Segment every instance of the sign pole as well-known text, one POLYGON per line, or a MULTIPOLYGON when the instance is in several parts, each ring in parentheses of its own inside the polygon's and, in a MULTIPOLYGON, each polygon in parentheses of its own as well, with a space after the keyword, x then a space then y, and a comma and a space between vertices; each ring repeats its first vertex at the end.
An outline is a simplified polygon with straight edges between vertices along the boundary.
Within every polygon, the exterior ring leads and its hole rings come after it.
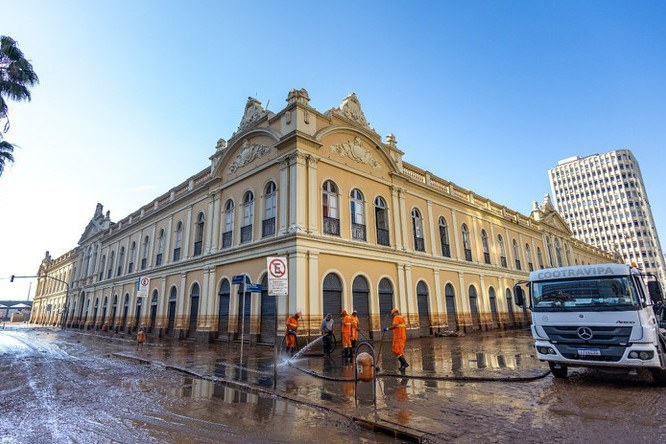
POLYGON ((244 338, 245 330, 244 332, 245 318, 245 299, 246 301, 245 294, 245 280, 243 277, 243 281, 240 285, 242 301, 242 316, 241 337, 240 360, 240 365, 242 369, 243 363, 243 354, 244 342, 244 338))
POLYGON ((276 389, 277 383, 277 377, 278 355, 278 349, 280 346, 278 339, 278 311, 279 301, 278 296, 274 296, 275 298, 275 311, 274 315, 275 323, 274 346, 274 365, 273 384, 273 388, 276 389))

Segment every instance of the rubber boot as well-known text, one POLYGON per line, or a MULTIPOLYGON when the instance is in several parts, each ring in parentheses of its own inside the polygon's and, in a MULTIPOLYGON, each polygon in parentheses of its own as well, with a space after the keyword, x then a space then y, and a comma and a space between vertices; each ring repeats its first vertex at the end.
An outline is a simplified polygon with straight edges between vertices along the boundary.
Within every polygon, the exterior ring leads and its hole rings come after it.
POLYGON ((407 367, 409 367, 409 365, 405 359, 404 356, 399 356, 398 359, 399 360, 401 364, 399 368, 399 371, 404 372, 407 367))

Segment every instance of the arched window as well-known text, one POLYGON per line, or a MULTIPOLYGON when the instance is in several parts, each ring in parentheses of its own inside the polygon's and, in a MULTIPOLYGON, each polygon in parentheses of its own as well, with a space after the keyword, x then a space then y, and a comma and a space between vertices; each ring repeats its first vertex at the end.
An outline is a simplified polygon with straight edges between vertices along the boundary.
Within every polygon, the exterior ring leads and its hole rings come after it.
POLYGON ((98 280, 100 281, 103 279, 104 271, 106 264, 106 255, 103 255, 101 261, 100 265, 99 270, 98 280))
POLYGON ((129 274, 133 273, 134 269, 134 262, 136 255, 136 242, 133 241, 130 248, 129 255, 128 274, 129 274))
POLYGON ((232 241, 232 236, 234 224, 235 206, 233 200, 229 199, 225 204, 224 225, 224 229, 222 237, 222 248, 227 248, 231 247, 232 241))
POLYGON ((122 273, 122 269, 124 264, 125 258, 125 248, 124 246, 120 248, 120 250, 117 265, 117 269, 116 276, 120 276, 122 273))
POLYGON ((159 233, 158 240, 158 245, 155 265, 158 266, 162 265, 163 255, 165 237, 165 233, 164 229, 161 229, 159 233))
POLYGON ((552 268, 554 265, 552 247, 551 242, 549 237, 546 237, 546 246, 549 264, 552 268))
POLYGON ((322 203, 323 225, 323 232, 326 234, 340 236, 340 228, 338 210, 338 189, 335 183, 330 180, 324 182, 322 189, 322 203))
POLYGON ((420 213, 418 209, 414 208, 411 212, 413 230, 414 242, 414 249, 417 251, 425 251, 425 245, 423 231, 423 221, 420 213))
POLYGON ((145 236, 142 247, 142 249, 141 270, 144 270, 147 266, 148 255, 149 243, 149 236, 145 236))
POLYGON ((554 242, 555 250, 557 262, 558 267, 563 267, 561 250, 559 240, 555 237, 554 242))
POLYGON ((566 243, 565 245, 565 249, 566 265, 568 266, 572 264, 571 259, 570 250, 568 245, 566 243))
POLYGON ((365 220, 364 197, 361 191, 357 189, 353 189, 350 194, 350 211, 352 226, 352 239, 366 241, 366 229, 365 220))
POLYGON ((498 246, 500 254, 500 262, 502 267, 506 268, 508 267, 507 262, 505 246, 501 235, 498 235, 497 238, 498 246))
POLYGON ((241 228, 241 243, 244 243, 252 241, 253 233, 254 207, 254 196, 253 192, 248 190, 243 197, 243 224, 241 228))
POLYGON ((447 223, 444 217, 439 217, 439 232, 442 254, 445 257, 451 257, 450 242, 449 240, 448 227, 447 223))
POLYGON ((92 252, 92 247, 89 247, 87 251, 86 260, 85 271, 84 276, 87 277, 91 272, 90 264, 91 260, 92 252))
MULTIPOLYGON (((98 250, 98 246, 96 244, 94 247, 91 264, 92 267, 91 274, 95 274, 97 263, 98 250)), ((102 270, 103 272, 103 269, 99 269, 102 270)))
POLYGON ((531 252, 529 245, 530 244, 526 244, 525 247, 526 260, 527 260, 529 272, 534 270, 531 252))
POLYGON ((488 237, 486 232, 483 228, 481 232, 482 248, 483 246, 484 262, 487 264, 491 264, 490 253, 489 248, 488 237))
POLYGON ((469 230, 466 224, 463 223, 461 228, 463 245, 465 257, 466 261, 472 261, 472 254, 470 237, 469 230))
POLYGON ((445 295, 446 305, 447 319, 448 329, 454 331, 458 330, 457 325, 457 318, 455 298, 455 290, 452 284, 448 283, 445 287, 445 295))
POLYGON ((262 237, 271 236, 275 234, 276 220, 276 185, 272 180, 265 186, 264 211, 264 219, 262 225, 262 237))
POLYGON ((388 212, 385 200, 380 196, 376 197, 374 202, 375 208, 375 219, 377 235, 377 243, 386 246, 390 246, 389 226, 388 217, 388 212))
POLYGON ((202 246, 203 242, 205 221, 205 217, 203 212, 199 212, 197 218, 195 230, 195 238, 193 255, 198 256, 202 254, 202 246))
POLYGON ((517 270, 521 270, 520 252, 517 241, 514 239, 512 242, 516 268, 517 270))
POLYGON ((537 247, 537 256, 539 268, 542 269, 544 268, 543 256, 540 248, 541 247, 537 247))
POLYGON ((183 225, 181 221, 178 221, 176 228, 175 237, 176 237, 174 246, 173 257, 174 262, 179 260, 180 258, 181 249, 182 245, 183 225))
POLYGON ((115 252, 113 251, 111 251, 109 258, 107 274, 107 279, 110 279, 112 276, 113 267, 115 256, 115 252))

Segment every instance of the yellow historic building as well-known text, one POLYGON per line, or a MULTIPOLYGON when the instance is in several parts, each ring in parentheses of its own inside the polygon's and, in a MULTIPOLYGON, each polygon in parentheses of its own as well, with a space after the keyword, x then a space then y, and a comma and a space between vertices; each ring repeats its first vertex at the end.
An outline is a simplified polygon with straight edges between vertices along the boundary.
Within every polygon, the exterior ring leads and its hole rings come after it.
POLYGON ((290 90, 285 108, 275 114, 263 108, 259 101, 249 98, 238 129, 228 141, 220 139, 210 159, 212 165, 114 224, 99 203, 76 248, 54 260, 47 254, 39 269, 40 275, 61 277, 70 287, 45 277, 40 278, 31 321, 44 324, 64 322, 73 328, 108 328, 126 332, 144 324, 153 335, 229 340, 239 337, 242 302, 239 286, 232 284, 232 276, 246 274, 248 282, 263 284, 263 293, 245 293, 246 332, 252 340, 271 344, 275 338, 275 309, 281 334, 287 314, 302 311, 301 334, 316 335, 323 315, 356 309, 361 320, 361 333, 377 332, 393 306, 404 314, 411 335, 427 335, 443 331, 503 328, 526 324, 530 315, 513 305, 512 286, 535 268, 614 261, 612 255, 575 239, 546 196, 528 217, 407 163, 392 133, 383 140, 368 124, 356 95, 350 94, 339 106, 323 113, 311 107, 307 90, 290 90), (290 294, 277 299, 266 292, 267 256, 287 256, 290 294), (136 297, 139 276, 151 277, 148 297, 136 297))

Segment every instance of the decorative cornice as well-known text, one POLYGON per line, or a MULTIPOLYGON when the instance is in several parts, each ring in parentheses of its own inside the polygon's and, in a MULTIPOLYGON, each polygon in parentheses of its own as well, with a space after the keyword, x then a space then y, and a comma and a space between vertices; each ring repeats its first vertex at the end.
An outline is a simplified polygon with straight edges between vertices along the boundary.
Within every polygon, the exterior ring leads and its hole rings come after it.
POLYGON ((379 168, 380 164, 369 151, 363 145, 361 138, 357 136, 354 140, 331 146, 330 150, 344 157, 348 157, 354 161, 372 166, 374 168, 379 168))

